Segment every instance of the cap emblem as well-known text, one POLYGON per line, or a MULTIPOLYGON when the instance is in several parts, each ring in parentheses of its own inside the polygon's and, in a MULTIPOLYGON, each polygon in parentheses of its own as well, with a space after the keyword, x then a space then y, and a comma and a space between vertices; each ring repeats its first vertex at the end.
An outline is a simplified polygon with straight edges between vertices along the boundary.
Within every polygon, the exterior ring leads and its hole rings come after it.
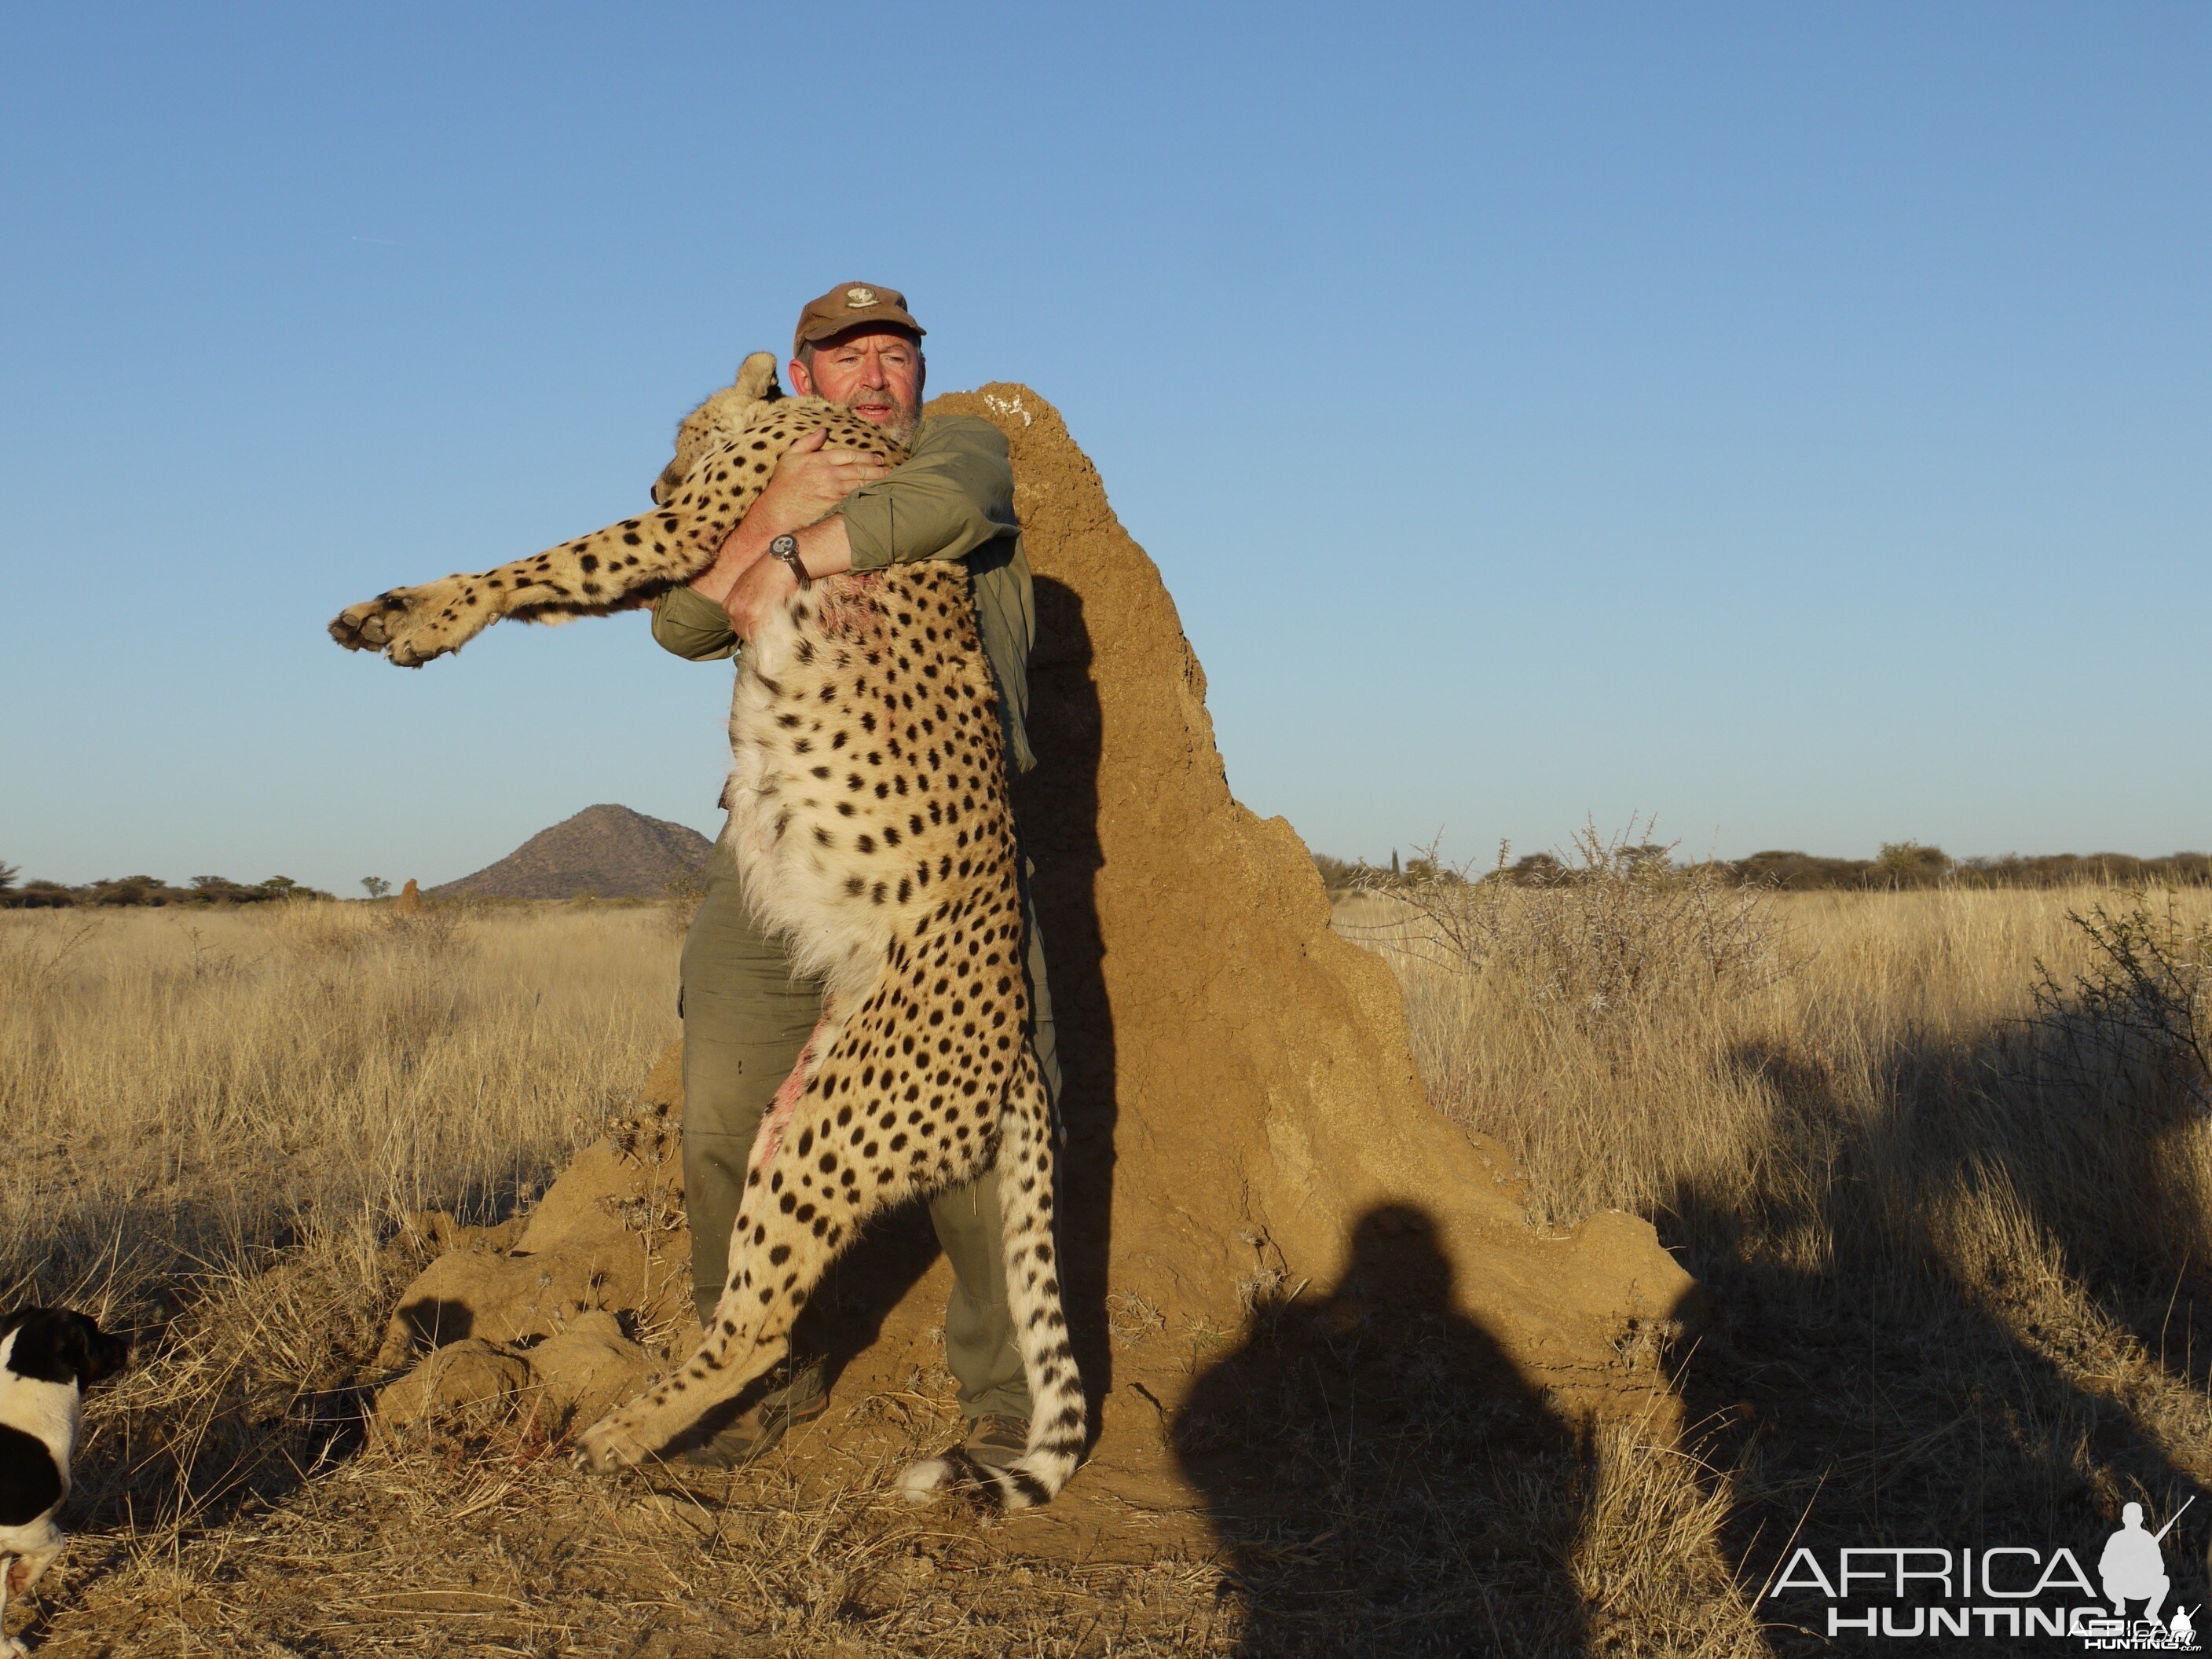
POLYGON ((873 289, 860 285, 847 289, 844 299, 848 308, 860 309, 871 307, 878 302, 878 295, 873 289))

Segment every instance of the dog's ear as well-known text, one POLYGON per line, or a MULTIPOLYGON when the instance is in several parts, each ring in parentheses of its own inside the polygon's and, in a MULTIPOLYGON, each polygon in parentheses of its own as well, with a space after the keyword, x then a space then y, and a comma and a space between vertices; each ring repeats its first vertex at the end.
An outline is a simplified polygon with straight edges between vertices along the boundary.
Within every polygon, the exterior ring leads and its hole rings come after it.
POLYGON ((65 1334, 62 1339, 81 1389, 87 1388, 118 1372, 129 1360, 129 1345, 123 1338, 104 1332, 91 1317, 73 1312, 65 1316, 65 1334))
POLYGON ((82 1376, 82 1386, 88 1387, 112 1376, 125 1368, 131 1356, 131 1346, 127 1339, 118 1334, 100 1331, 95 1325, 90 1345, 89 1362, 82 1376))

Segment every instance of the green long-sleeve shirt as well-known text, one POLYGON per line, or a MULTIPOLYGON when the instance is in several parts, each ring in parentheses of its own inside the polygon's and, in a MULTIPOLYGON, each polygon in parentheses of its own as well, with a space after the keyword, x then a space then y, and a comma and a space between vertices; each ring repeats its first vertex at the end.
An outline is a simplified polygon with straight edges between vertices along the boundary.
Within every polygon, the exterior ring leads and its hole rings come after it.
MULTIPOLYGON (((1032 580, 1012 504, 1012 483, 1007 442, 996 426, 972 416, 946 416, 922 421, 907 460, 884 477, 853 493, 836 509, 846 520, 854 570, 869 570, 926 558, 964 559, 971 576, 981 641, 997 681, 1010 761, 1018 774, 1036 763, 1026 736, 1028 655, 1036 632, 1032 580)), ((664 594, 653 606, 653 636, 664 648, 687 659, 702 662, 732 657, 739 646, 722 607, 680 586, 664 594)))

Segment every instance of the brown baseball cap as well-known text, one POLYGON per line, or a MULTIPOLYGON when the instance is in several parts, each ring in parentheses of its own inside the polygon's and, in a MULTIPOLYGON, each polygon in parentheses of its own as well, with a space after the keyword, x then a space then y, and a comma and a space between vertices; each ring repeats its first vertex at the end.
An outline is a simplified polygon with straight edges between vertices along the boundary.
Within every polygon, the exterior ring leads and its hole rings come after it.
POLYGON ((906 309, 905 297, 899 291, 878 285, 855 283, 841 284, 805 306, 794 334, 793 352, 809 343, 817 343, 848 330, 866 326, 892 327, 907 330, 918 337, 927 332, 906 309))

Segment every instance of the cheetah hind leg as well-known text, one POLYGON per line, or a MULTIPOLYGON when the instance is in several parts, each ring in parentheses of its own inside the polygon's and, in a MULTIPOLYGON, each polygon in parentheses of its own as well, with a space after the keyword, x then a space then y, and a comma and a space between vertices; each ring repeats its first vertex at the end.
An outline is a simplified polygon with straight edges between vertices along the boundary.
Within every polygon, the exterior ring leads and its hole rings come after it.
POLYGON ((659 1454, 713 1407, 736 1395, 773 1367, 787 1352, 789 1332, 801 1307, 823 1279, 836 1248, 767 1201, 768 1183, 757 1174, 750 1182, 732 1234, 732 1270, 699 1346, 680 1369, 631 1402, 607 1413, 580 1437, 579 1455, 600 1473, 641 1463, 659 1454))
POLYGON ((808 1080, 817 1067, 817 1056, 828 1053, 838 1023, 836 998, 832 994, 823 999, 823 1012, 787 1077, 764 1111, 746 1164, 749 1170, 764 1169, 774 1158, 808 1080))
POLYGON ((724 1290, 696 1350, 678 1372, 591 1426, 579 1441, 581 1457, 599 1471, 639 1463, 659 1453, 714 1405, 733 1397, 785 1357, 793 1323, 852 1231, 855 1200, 824 1182, 809 1205, 792 1205, 788 1186, 799 1156, 789 1132, 792 1120, 802 1113, 815 1075, 846 1033, 839 1001, 829 997, 817 1027, 766 1111, 748 1159, 747 1181, 731 1236, 724 1290))
POLYGON ((911 1502, 926 1503, 949 1491, 987 1510, 1014 1510, 1043 1505, 1064 1486, 1080 1461, 1086 1437, 1087 1408, 1061 1304, 1060 1267, 1052 1231, 1054 1158, 1048 1101, 1034 1054, 1025 1042, 1002 1121, 998 1168, 1009 1301, 1031 1397, 1029 1438, 1024 1454, 1005 1470, 981 1464, 960 1449, 909 1466, 900 1479, 901 1490, 911 1502))

